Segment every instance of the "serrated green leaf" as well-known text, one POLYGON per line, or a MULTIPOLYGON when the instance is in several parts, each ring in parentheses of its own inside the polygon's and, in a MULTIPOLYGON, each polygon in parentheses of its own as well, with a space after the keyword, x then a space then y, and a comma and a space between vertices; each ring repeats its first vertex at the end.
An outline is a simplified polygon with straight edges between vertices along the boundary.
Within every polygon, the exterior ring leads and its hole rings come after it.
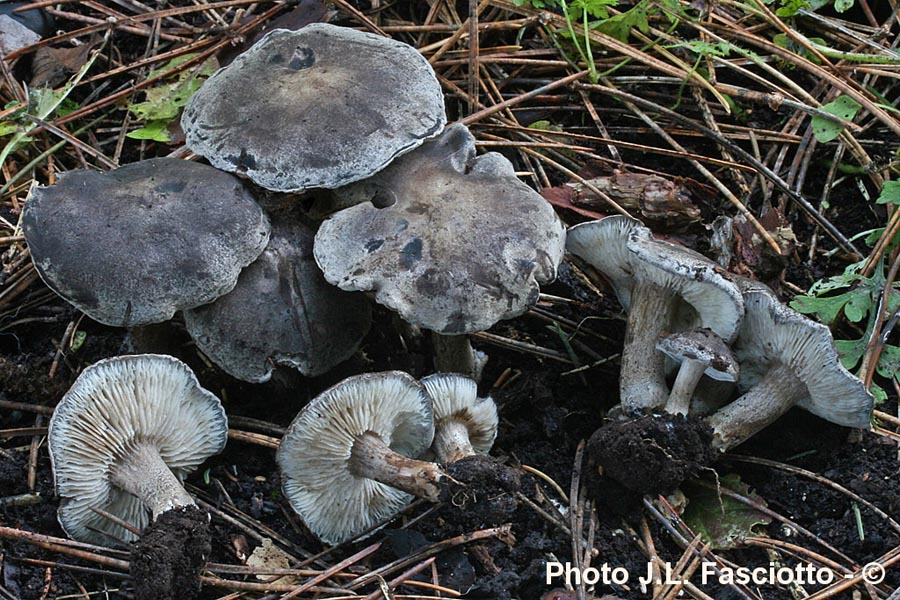
MULTIPOLYGON (((758 535, 754 527, 768 524, 771 520, 768 516, 730 497, 708 488, 686 483, 681 488, 690 501, 681 517, 692 531, 700 533, 703 537, 704 541, 711 544, 713 549, 733 549, 739 547, 742 538, 758 535)), ((766 507, 766 501, 747 487, 736 474, 728 474, 720 478, 721 486, 749 498, 766 507)))
MULTIPOLYGON (((851 97, 843 95, 829 103, 821 106, 821 110, 847 121, 852 120, 860 109, 861 105, 851 97)), ((836 139, 844 128, 841 124, 821 116, 815 115, 812 119, 813 134, 820 143, 828 142, 836 139)))
POLYGON ((868 289, 861 286, 853 290, 834 296, 798 296, 790 303, 791 307, 803 314, 815 314, 820 322, 831 325, 843 308, 846 317, 853 322, 860 322, 872 307, 873 303, 868 289))
POLYGON ((888 203, 896 205, 900 204, 900 181, 885 181, 879 196, 876 201, 877 204, 888 204, 888 203))
MULTIPOLYGON (((204 80, 218 68, 218 62, 212 57, 198 67, 187 69, 178 73, 159 85, 145 90, 144 101, 131 103, 127 109, 140 121, 147 121, 146 126, 127 135, 136 139, 149 139, 159 141, 169 141, 169 136, 165 129, 165 125, 174 120, 193 94, 200 88, 204 80)), ((162 67, 151 72, 149 78, 158 77, 176 69, 182 64, 196 56, 195 54, 186 54, 172 60, 162 67)))
POLYGON ((170 120, 157 120, 150 121, 142 127, 126 134, 127 138, 142 140, 149 140, 161 142, 168 142, 172 139, 167 128, 170 120))
POLYGON ((643 33, 649 32, 649 24, 647 10, 648 4, 648 0, 642 0, 627 11, 609 18, 597 25, 597 29, 602 32, 623 42, 627 42, 632 28, 636 28, 643 33))

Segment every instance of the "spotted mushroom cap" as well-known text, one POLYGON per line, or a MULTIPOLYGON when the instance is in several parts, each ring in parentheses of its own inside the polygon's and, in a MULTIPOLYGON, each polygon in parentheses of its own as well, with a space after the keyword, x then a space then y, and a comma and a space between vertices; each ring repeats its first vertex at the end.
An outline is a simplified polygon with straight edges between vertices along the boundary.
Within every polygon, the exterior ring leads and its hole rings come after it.
POLYGON ((362 295, 339 290, 325 281, 312 256, 313 232, 306 226, 296 222, 283 221, 274 226, 269 244, 261 256, 241 273, 236 288, 212 303, 184 312, 185 325, 200 350, 230 375, 249 382, 264 382, 270 378, 276 365, 292 366, 308 377, 320 375, 353 355, 369 328, 371 317, 369 301, 362 295))
POLYGON ((35 188, 23 211, 23 229, 36 269, 47 286, 98 322, 113 326, 137 326, 169 320, 175 312, 209 302, 234 288, 241 269, 254 261, 268 243, 270 225, 261 208, 237 178, 206 165, 177 159, 159 158, 137 162, 103 173, 85 169, 62 174, 55 185, 35 188))
POLYGON ((334 214, 319 227, 314 244, 314 255, 327 280, 345 290, 373 291, 377 301, 398 313, 407 322, 443 334, 465 334, 486 329, 498 321, 520 315, 537 301, 540 283, 553 280, 564 250, 565 230, 551 206, 539 194, 517 179, 512 164, 497 152, 475 157, 474 138, 465 126, 454 123, 436 139, 407 154, 370 179, 336 191, 337 195, 350 195, 361 203, 334 214))
POLYGON ((112 514, 141 530, 150 523, 151 514, 141 501, 111 483, 109 477, 111 465, 136 442, 154 444, 166 464, 180 480, 208 458, 222 451, 227 439, 227 418, 219 400, 212 393, 201 387, 190 368, 171 356, 146 354, 114 357, 100 361, 84 370, 57 406, 49 424, 48 444, 57 494, 60 499, 58 518, 63 529, 70 537, 84 542, 107 545, 114 539, 133 540, 135 535, 91 510, 95 507, 112 514))
POLYGON ((411 458, 418 457, 430 447, 435 432, 432 403, 423 386, 408 374, 397 371, 364 374, 347 378, 314 398, 298 414, 283 437, 277 455, 285 496, 312 532, 326 543, 336 544, 353 537, 397 513, 412 500, 411 495, 373 480, 355 476, 348 467, 355 438, 369 432, 375 433, 395 452, 411 458))
POLYGON ((741 367, 739 390, 745 391, 753 386, 775 365, 784 364, 805 384, 807 392, 796 404, 820 417, 842 426, 869 429, 874 400, 862 381, 842 366, 829 328, 806 317, 781 303, 773 291, 762 283, 741 278, 737 280, 744 294, 745 316, 733 348, 741 367))
POLYGON ((626 311, 630 309, 633 280, 633 269, 630 265, 633 256, 627 247, 628 235, 635 229, 649 230, 638 220, 622 215, 613 215, 597 220, 581 223, 569 228, 566 237, 566 250, 577 256, 602 273, 608 279, 614 290, 620 303, 626 311))
POLYGON ((654 238, 647 228, 635 228, 629 233, 627 246, 633 257, 631 264, 637 277, 645 278, 669 293, 679 296, 683 301, 683 305, 679 305, 673 330, 682 330, 694 328, 708 328, 729 344, 737 334, 744 313, 743 298, 731 275, 715 263, 698 253, 684 247, 654 238))
POLYGON ((703 328, 682 332, 678 332, 662 337, 655 348, 680 363, 687 359, 697 361, 706 365, 705 375, 715 380, 733 382, 737 381, 739 372, 739 366, 731 350, 720 337, 708 329, 703 328))
POLYGON ((463 423, 469 432, 469 440, 474 450, 481 454, 488 454, 497 436, 498 418, 496 403, 489 397, 479 399, 476 382, 471 378, 452 373, 435 373, 420 380, 425 387, 433 402, 435 427, 439 429, 445 420, 453 420, 463 423))
POLYGON ((446 123, 441 86, 427 60, 411 46, 381 36, 317 22, 294 32, 277 28, 208 79, 186 105, 181 122, 188 147, 225 171, 243 173, 260 186, 276 191, 293 192, 314 188, 333 188, 369 177, 399 156, 439 133, 446 123))

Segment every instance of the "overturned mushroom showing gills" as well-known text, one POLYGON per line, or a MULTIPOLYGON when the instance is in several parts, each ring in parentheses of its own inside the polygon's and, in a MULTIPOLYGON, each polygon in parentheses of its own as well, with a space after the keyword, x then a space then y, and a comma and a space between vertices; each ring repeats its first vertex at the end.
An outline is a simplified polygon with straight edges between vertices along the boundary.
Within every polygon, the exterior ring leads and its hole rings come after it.
POLYGON ((621 361, 620 391, 622 406, 629 414, 664 407, 669 395, 665 379, 665 355, 654 348, 663 331, 681 331, 696 328, 708 328, 728 343, 736 335, 743 311, 743 301, 739 290, 724 270, 702 255, 677 245, 654 239, 649 230, 637 221, 626 217, 614 216, 573 226, 568 232, 567 247, 569 251, 585 260, 608 277, 628 314, 626 338, 621 361))
POLYGON ((377 301, 398 313, 405 321, 440 334, 459 336, 486 329, 498 321, 520 315, 537 301, 540 283, 553 281, 564 250, 565 230, 551 206, 539 194, 517 179, 512 164, 497 152, 476 157, 473 135, 461 124, 451 125, 436 139, 402 157, 374 177, 334 192, 357 203, 330 216, 316 234, 314 254, 328 281, 346 290, 373 291, 377 301))
POLYGON ((361 375, 348 378, 322 393, 301 410, 283 437, 277 455, 285 496, 313 533, 326 543, 335 544, 351 539, 399 512, 415 496, 437 501, 440 493, 440 484, 443 474, 438 465, 413 459, 428 449, 435 435, 432 403, 423 386, 406 373, 394 371, 361 375))
POLYGON ((737 382, 739 366, 731 350, 720 337, 708 329, 702 328, 693 330, 671 334, 661 339, 656 345, 656 349, 678 362, 680 366, 668 400, 665 407, 667 413, 688 415, 694 390, 701 378, 705 375, 717 381, 737 382))
POLYGON ((769 287, 751 280, 737 279, 745 298, 746 313, 733 349, 741 367, 740 388, 747 390, 744 394, 706 419, 714 431, 714 447, 724 451, 740 444, 771 423, 796 404, 824 419, 843 426, 869 429, 874 400, 864 384, 842 366, 830 331, 826 326, 807 318, 781 303, 769 287))
POLYGON ((23 229, 36 269, 47 286, 96 321, 107 325, 130 327, 166 321, 176 312, 209 302, 234 288, 241 269, 255 260, 268 243, 270 225, 261 208, 237 178, 206 165, 176 159, 160 158, 130 164, 102 174, 88 169, 63 173, 55 185, 35 188, 23 211, 23 229))
POLYGON ((445 463, 455 462, 463 458, 477 454, 488 454, 496 438, 498 425, 497 406, 491 398, 479 398, 477 394, 477 383, 472 379, 458 374, 448 373, 438 373, 426 377, 421 380, 433 402, 434 409, 435 433, 432 449, 440 462, 445 463))
POLYGON ((222 451, 227 440, 227 420, 219 399, 199 385, 192 371, 177 359, 162 355, 133 355, 105 359, 85 369, 55 409, 49 427, 48 442, 57 493, 60 498, 59 521, 66 534, 80 541, 105 545, 114 540, 132 541, 137 536, 91 509, 101 509, 144 531, 143 537, 162 537, 174 549, 157 561, 153 545, 143 552, 139 541, 131 561, 132 576, 139 580, 153 573, 152 581, 135 586, 139 598, 193 597, 198 587, 197 572, 211 549, 207 514, 199 510, 180 480, 209 457, 222 451))
POLYGON ((356 350, 369 328, 371 317, 369 301, 362 295, 341 291, 325 281, 312 256, 313 232, 303 224, 287 220, 274 226, 269 244, 261 256, 241 273, 235 289, 212 303, 184 312, 186 327, 200 350, 230 375, 249 382, 264 382, 270 378, 276 365, 285 365, 298 369, 304 376, 318 376, 350 357, 356 350))
POLYGON ((446 123, 442 90, 428 61, 411 46, 377 35, 317 22, 296 31, 274 29, 231 63, 211 76, 186 105, 181 122, 188 147, 221 169, 245 174, 258 185, 274 191, 293 192, 314 188, 333 188, 366 178, 386 166, 390 161, 439 133, 446 123))

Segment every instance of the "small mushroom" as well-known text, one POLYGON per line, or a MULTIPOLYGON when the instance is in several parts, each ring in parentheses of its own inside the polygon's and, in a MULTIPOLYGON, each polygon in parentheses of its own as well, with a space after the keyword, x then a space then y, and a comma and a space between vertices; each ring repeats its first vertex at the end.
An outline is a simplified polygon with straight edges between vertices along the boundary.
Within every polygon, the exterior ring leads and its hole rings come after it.
POLYGON ((433 405, 423 386, 408 374, 393 371, 358 375, 344 380, 320 394, 299 412, 282 439, 277 455, 285 496, 312 532, 325 543, 336 544, 351 539, 394 515, 410 502, 411 495, 436 501, 440 494, 440 482, 444 475, 438 465, 413 459, 430 448, 434 435, 433 405))
POLYGON ((242 272, 234 289, 214 302, 184 312, 185 326, 200 350, 230 375, 248 382, 264 382, 270 378, 276 365, 296 367, 304 376, 318 376, 353 355, 369 328, 372 313, 368 301, 364 296, 339 290, 325 281, 312 256, 313 232, 303 224, 285 218, 274 226, 269 244, 261 256, 242 272))
POLYGON ((211 550, 207 513, 200 511, 180 480, 209 457, 223 450, 227 437, 227 419, 218 398, 200 386, 192 371, 177 359, 162 355, 131 355, 102 360, 84 370, 56 408, 49 426, 48 443, 57 494, 60 498, 58 517, 63 530, 71 537, 84 542, 106 544, 111 540, 131 541, 137 537, 127 529, 92 509, 101 509, 143 531, 143 537, 133 550, 130 565, 138 599, 191 598, 198 589, 197 573, 211 550), (149 536, 155 541, 142 546, 149 536))
POLYGON ((455 462, 469 456, 489 453, 497 436, 498 418, 496 405, 491 398, 479 398, 477 394, 477 383, 472 379, 458 374, 448 373, 438 373, 426 377, 421 380, 433 402, 435 425, 435 433, 432 449, 440 462, 445 463, 455 462))
POLYGON ((238 179, 209 166, 183 160, 160 158, 130 164, 102 174, 88 169, 63 173, 55 185, 35 188, 23 211, 22 224, 35 268, 47 286, 96 321, 110 326, 131 327, 169 320, 175 312, 208 303, 234 288, 241 270, 256 259, 268 243, 270 227, 264 212, 238 179))
POLYGON ((407 322, 445 336, 457 336, 455 353, 469 364, 444 367, 474 377, 473 355, 464 334, 484 330, 498 321, 520 315, 537 301, 540 283, 552 281, 564 251, 565 230, 548 201, 518 179, 510 162, 497 152, 475 157, 474 138, 465 126, 454 123, 437 138, 398 159, 380 173, 364 181, 335 191, 337 195, 352 198, 357 204, 332 215, 321 226, 314 242, 314 255, 327 280, 342 289, 374 292, 377 301, 398 313, 407 322))
POLYGON ((694 390, 703 375, 719 381, 736 382, 739 372, 738 364, 732 352, 722 339, 709 329, 703 328, 671 334, 662 338, 655 348, 681 364, 665 408, 666 412, 684 415, 688 414, 694 390))
POLYGON ((744 295, 746 314, 734 346, 734 352, 741 365, 740 388, 746 390, 744 394, 706 419, 714 431, 714 447, 724 451, 742 443, 796 405, 836 424, 865 429, 869 429, 874 400, 863 383, 842 366, 829 329, 807 318, 781 303, 769 287, 758 282, 740 278, 738 282, 744 295))
POLYGON ((679 331, 697 328, 708 328, 729 343, 736 335, 743 311, 743 302, 740 292, 723 269, 702 255, 677 245, 654 239, 649 230, 633 219, 618 215, 573 226, 568 232, 567 248, 609 277, 619 299, 628 313, 626 340, 621 359, 620 393, 622 405, 626 412, 635 413, 664 406, 670 394, 665 381, 665 355, 654 348, 663 331, 679 331))
POLYGON ((333 188, 366 178, 381 169, 397 157, 439 133, 446 123, 442 89, 428 61, 411 46, 378 35, 317 22, 296 31, 275 29, 207 80, 186 105, 181 121, 188 147, 222 170, 246 174, 254 183, 274 191, 295 192, 313 188, 333 188))

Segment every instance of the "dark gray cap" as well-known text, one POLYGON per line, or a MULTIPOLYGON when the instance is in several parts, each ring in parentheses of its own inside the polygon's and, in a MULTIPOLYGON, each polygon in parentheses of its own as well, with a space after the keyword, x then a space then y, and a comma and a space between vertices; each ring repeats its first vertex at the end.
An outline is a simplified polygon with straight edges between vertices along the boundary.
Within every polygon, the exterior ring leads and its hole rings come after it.
POLYGON ((264 212, 238 179, 209 166, 183 160, 160 158, 130 164, 105 173, 85 169, 62 174, 55 185, 35 188, 23 211, 23 229, 36 269, 47 286, 95 320, 111 326, 136 326, 169 320, 175 312, 209 302, 234 288, 241 269, 254 261, 268 243, 270 227, 264 212))
POLYGON ((234 289, 212 303, 184 312, 186 327, 200 350, 232 376, 251 382, 267 382, 277 364, 294 367, 307 376, 318 376, 353 355, 369 328, 371 316, 369 301, 361 294, 343 292, 325 281, 312 256, 313 233, 307 226, 294 222, 284 222, 274 225, 269 244, 260 257, 242 272, 234 289))
POLYGON ((315 238, 314 254, 328 281, 346 290, 373 291, 377 301, 400 314, 408 322, 442 334, 459 334, 485 330, 499 320, 519 316, 537 301, 540 283, 553 280, 564 250, 565 230, 548 201, 518 179, 510 162, 497 152, 476 157, 473 135, 461 124, 450 125, 440 136, 401 158, 370 179, 336 191, 361 203, 336 213, 323 223, 315 238))
POLYGON ((446 122, 442 90, 428 61, 411 46, 380 36, 318 22, 296 31, 275 29, 232 62, 209 78, 187 104, 181 121, 189 148, 223 170, 243 173, 260 186, 277 191, 300 191, 315 187, 334 188, 370 176, 407 151, 440 132, 446 122))
POLYGON ((731 350, 720 337, 708 329, 702 328, 683 332, 677 332, 664 337, 657 343, 657 349, 678 362, 686 360, 693 360, 701 363, 706 366, 705 375, 716 380, 733 382, 737 381, 739 370, 737 362, 731 350))

